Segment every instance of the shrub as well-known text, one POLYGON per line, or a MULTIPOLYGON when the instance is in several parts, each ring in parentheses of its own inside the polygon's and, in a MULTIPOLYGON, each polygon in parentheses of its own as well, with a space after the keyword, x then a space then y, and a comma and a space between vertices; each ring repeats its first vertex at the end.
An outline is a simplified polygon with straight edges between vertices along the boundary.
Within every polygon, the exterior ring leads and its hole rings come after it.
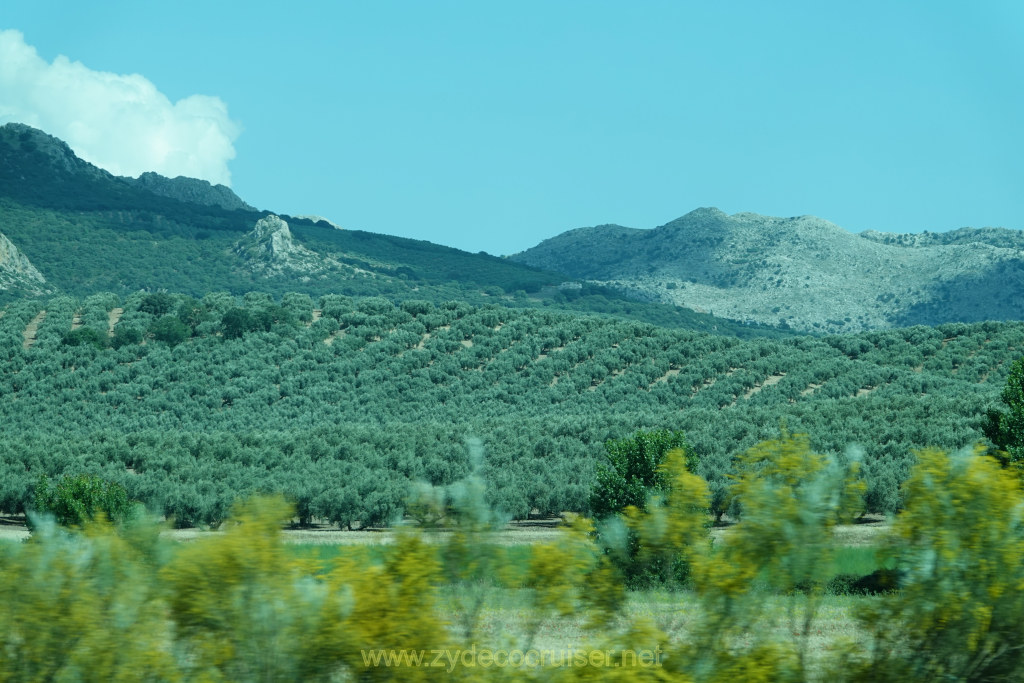
POLYGON ((1004 470, 980 446, 972 452, 953 454, 934 449, 918 452, 918 462, 904 486, 907 506, 894 523, 887 555, 901 571, 899 592, 880 602, 871 602, 859 616, 874 638, 873 657, 864 664, 854 680, 1021 680, 1024 675, 1024 649, 1020 633, 1020 616, 1024 611, 1024 596, 1019 589, 1024 583, 1024 522, 1020 515, 1024 501, 1015 472, 1004 470))

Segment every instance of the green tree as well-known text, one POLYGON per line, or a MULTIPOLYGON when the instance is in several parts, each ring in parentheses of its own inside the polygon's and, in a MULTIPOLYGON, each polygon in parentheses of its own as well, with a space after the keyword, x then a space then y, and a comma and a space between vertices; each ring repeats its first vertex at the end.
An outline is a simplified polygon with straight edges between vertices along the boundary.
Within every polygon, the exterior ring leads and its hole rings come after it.
POLYGON ((52 515, 57 523, 63 526, 80 526, 95 519, 101 512, 110 522, 117 523, 123 522, 130 513, 132 505, 123 486, 92 475, 64 476, 56 485, 47 477, 42 477, 36 485, 34 508, 39 512, 52 515))
POLYGON ((159 317, 171 313, 175 307, 175 298, 170 294, 163 292, 146 295, 139 304, 138 310, 159 317))
POLYGON ((1019 467, 1024 460, 1024 356, 1013 363, 1000 399, 1008 407, 1007 411, 989 410, 988 415, 988 423, 983 426, 983 433, 996 447, 996 457, 1005 465, 1011 463, 1019 467))
POLYGON ((639 588, 655 583, 680 583, 685 580, 688 568, 681 554, 674 548, 650 548, 635 524, 630 521, 654 508, 659 510, 667 504, 672 489, 673 473, 665 464, 669 460, 692 474, 697 463, 681 431, 657 430, 649 432, 639 431, 631 438, 606 441, 605 446, 607 462, 597 466, 597 484, 593 491, 590 503, 595 515, 604 521, 599 528, 599 540, 628 587, 639 588))
POLYGON ((199 301, 192 297, 185 297, 177 308, 177 317, 194 332, 198 325, 208 319, 209 315, 205 306, 199 301))
POLYGON ((128 325, 118 325, 115 330, 114 336, 111 340, 111 345, 116 349, 120 348, 126 345, 133 344, 139 344, 143 338, 142 332, 138 328, 128 325))
POLYGON ((598 519, 620 513, 630 506, 646 511, 648 497, 652 495, 665 492, 669 479, 660 467, 664 462, 668 451, 681 448, 686 454, 688 471, 695 472, 697 459, 687 443, 683 432, 664 429, 651 431, 638 431, 633 437, 606 441, 605 446, 606 462, 598 463, 596 476, 597 482, 591 497, 591 510, 598 519))
POLYGON ((91 345, 99 349, 105 348, 108 343, 107 337, 96 330, 88 327, 81 327, 66 333, 62 338, 62 343, 68 346, 91 345))
POLYGON ((222 316, 223 336, 228 339, 240 338, 251 328, 252 324, 251 317, 245 309, 235 307, 226 311, 222 316))
POLYGON ((155 322, 149 329, 149 333, 155 340, 164 342, 172 346, 176 345, 187 339, 191 336, 191 329, 177 317, 172 315, 165 315, 155 322))

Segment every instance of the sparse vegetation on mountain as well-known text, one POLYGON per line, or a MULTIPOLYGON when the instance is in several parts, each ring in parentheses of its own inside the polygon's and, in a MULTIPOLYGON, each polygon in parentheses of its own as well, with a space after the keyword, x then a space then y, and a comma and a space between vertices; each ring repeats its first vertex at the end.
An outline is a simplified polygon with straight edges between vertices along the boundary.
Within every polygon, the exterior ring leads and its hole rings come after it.
POLYGON ((638 299, 677 304, 735 320, 754 321, 815 334, 849 332, 924 324, 1024 318, 1024 262, 1020 255, 1024 240, 1019 231, 996 229, 963 229, 943 234, 895 235, 872 232, 856 235, 822 219, 810 216, 782 218, 746 213, 728 215, 714 208, 701 208, 651 231, 607 226, 570 230, 510 258, 515 261, 543 268, 556 268, 572 277, 619 289, 638 299))

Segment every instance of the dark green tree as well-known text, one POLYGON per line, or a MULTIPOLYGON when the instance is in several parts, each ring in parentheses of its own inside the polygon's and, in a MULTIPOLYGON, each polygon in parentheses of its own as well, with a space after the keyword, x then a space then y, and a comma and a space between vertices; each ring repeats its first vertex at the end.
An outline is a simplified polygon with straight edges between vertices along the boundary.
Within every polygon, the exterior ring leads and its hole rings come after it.
POLYGON ((111 522, 120 523, 126 520, 132 508, 132 504, 124 487, 115 482, 107 481, 97 476, 90 475, 64 476, 58 483, 54 484, 47 477, 43 477, 38 481, 35 491, 34 507, 36 511, 52 515, 57 523, 63 526, 79 526, 94 519, 101 513, 111 522))
POLYGON ((91 345, 99 349, 103 349, 108 345, 108 341, 107 337, 93 328, 85 327, 81 327, 64 334, 62 338, 62 343, 68 346, 91 345))
POLYGON ((199 301, 192 297, 185 297, 177 308, 177 317, 193 331, 201 323, 208 319, 209 315, 205 306, 199 301))
POLYGON ((992 410, 988 411, 988 422, 983 427, 983 433, 994 445, 996 450, 994 454, 1004 465, 1024 463, 1024 356, 1013 363, 1000 399, 1007 406, 1007 411, 992 410))
POLYGON ((162 292, 146 295, 139 304, 138 310, 158 317, 166 315, 172 312, 175 308, 175 297, 167 293, 162 292))
POLYGON ((600 518, 620 513, 631 505, 646 511, 648 496, 664 492, 667 484, 666 476, 659 468, 670 450, 681 449, 687 454, 687 469, 694 473, 697 461, 682 431, 663 430, 639 431, 630 438, 610 440, 605 443, 606 461, 598 464, 596 475, 597 482, 591 497, 591 509, 595 517, 600 518))
POLYGON ((227 339, 241 338, 245 332, 251 329, 252 323, 251 317, 245 309, 235 307, 226 311, 222 317, 223 335, 227 339))
POLYGON ((158 320, 150 327, 149 332, 155 340, 174 346, 186 340, 191 336, 191 329, 177 317, 172 315, 167 315, 162 317, 158 320))
POLYGON ((113 338, 111 340, 111 345, 116 349, 129 344, 139 344, 143 338, 143 334, 138 328, 128 325, 118 325, 115 330, 113 338))
POLYGON ((628 587, 641 588, 656 583, 664 584, 679 583, 685 580, 688 569, 681 556, 652 555, 644 551, 640 537, 632 529, 626 529, 620 516, 630 505, 641 511, 646 511, 649 503, 665 502, 669 489, 669 475, 662 467, 670 450, 682 449, 686 455, 686 468, 693 473, 697 463, 682 431, 656 430, 636 432, 633 437, 606 441, 605 446, 607 462, 598 464, 596 475, 597 483, 591 495, 591 508, 598 519, 605 519, 599 530, 599 543, 603 546, 628 587))

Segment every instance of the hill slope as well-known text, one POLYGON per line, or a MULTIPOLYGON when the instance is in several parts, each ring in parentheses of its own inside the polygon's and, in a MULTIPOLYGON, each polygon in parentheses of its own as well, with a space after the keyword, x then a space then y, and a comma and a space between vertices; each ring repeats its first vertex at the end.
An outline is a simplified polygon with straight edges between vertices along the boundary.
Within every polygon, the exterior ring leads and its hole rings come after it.
POLYGON ((722 505, 732 455, 777 433, 783 418, 791 431, 810 433, 814 447, 841 456, 848 444, 863 444, 870 509, 890 512, 900 502, 897 487, 912 463, 912 447, 961 448, 979 440, 986 409, 995 406, 1012 362, 1024 352, 1024 323, 991 323, 922 327, 839 337, 749 341, 633 323, 528 310, 414 302, 397 307, 384 300, 288 297, 280 310, 261 297, 247 297, 244 304, 223 295, 205 296, 201 304, 179 296, 131 294, 12 302, 0 318, 0 416, 6 434, 0 448, 0 510, 15 510, 41 473, 92 472, 118 480, 151 506, 196 521, 211 521, 247 490, 281 490, 301 504, 349 520, 400 508, 413 480, 447 484, 467 473, 466 437, 480 437, 487 451, 486 473, 495 503, 514 516, 584 509, 604 440, 644 428, 683 429, 722 505), (180 303, 204 311, 192 337, 172 347, 153 338, 103 350, 81 341, 128 329, 145 330, 180 303), (238 305, 273 323, 230 339, 226 316, 238 305), (76 324, 95 335, 69 334, 76 324))
POLYGON ((714 208, 701 208, 651 231, 612 226, 574 229, 509 258, 514 261, 540 267, 557 267, 574 277, 618 287, 639 297, 708 311, 727 318, 788 325, 797 330, 820 332, 845 332, 905 325, 1024 318, 1024 232, 1002 229, 963 229, 944 234, 896 235, 872 232, 856 235, 824 220, 810 216, 779 218, 747 213, 728 215, 714 208))
MULTIPOLYGON (((141 289, 178 291, 200 296, 210 291, 244 292, 260 291, 279 296, 290 291, 319 296, 326 293, 440 301, 454 299, 605 313, 674 326, 745 335, 778 334, 773 330, 741 325, 666 304, 638 303, 613 290, 591 287, 559 288, 567 276, 481 253, 474 254, 427 242, 355 230, 340 230, 322 219, 279 217, 288 223, 286 242, 294 255, 284 268, 265 262, 266 251, 253 231, 271 212, 254 210, 225 187, 185 178, 168 179, 148 172, 137 179, 116 177, 79 159, 64 142, 26 125, 10 124, 0 127, 0 230, 46 279, 48 290, 81 296, 104 291, 126 294, 141 289)), ((7 300, 45 290, 30 285, 6 287, 0 278, 0 299, 7 300)))
POLYGON ((333 259, 349 267, 334 270, 337 277, 318 277, 304 288, 301 275, 291 268, 287 279, 277 269, 253 269, 247 252, 233 247, 270 212, 258 212, 225 187, 187 178, 168 179, 149 172, 136 179, 116 177, 78 158, 64 142, 21 123, 0 126, 0 231, 22 250, 56 288, 78 295, 100 290, 129 291, 141 288, 163 288, 200 294, 216 288, 239 292, 257 289, 276 291, 289 284, 314 294, 348 289, 348 293, 393 294, 416 287, 406 281, 421 281, 426 284, 453 281, 476 287, 498 286, 510 292, 520 288, 531 291, 560 282, 563 276, 483 255, 471 254, 429 243, 356 231, 339 231, 326 222, 286 217, 297 249, 307 249, 306 267, 315 274, 328 269, 312 262, 316 258, 333 259), (362 288, 349 280, 375 280, 362 288))

